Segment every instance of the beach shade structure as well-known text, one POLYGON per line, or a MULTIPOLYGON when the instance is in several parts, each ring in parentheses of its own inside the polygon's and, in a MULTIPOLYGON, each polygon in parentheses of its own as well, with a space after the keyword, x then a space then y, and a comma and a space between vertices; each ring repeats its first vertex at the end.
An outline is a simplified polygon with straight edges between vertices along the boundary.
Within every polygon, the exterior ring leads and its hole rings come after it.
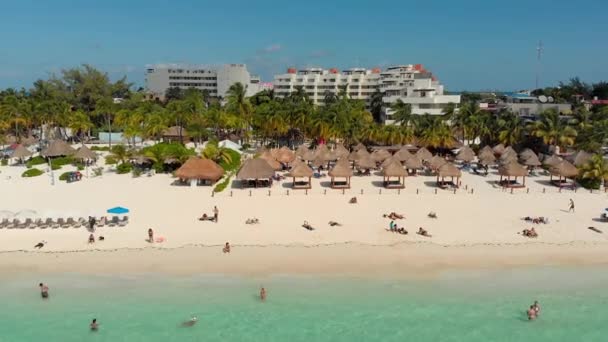
POLYGON ((73 157, 76 159, 89 161, 90 160, 97 160, 97 156, 96 153, 91 150, 85 145, 82 145, 76 152, 73 157))
POLYGON ((325 160, 320 157, 318 157, 314 159, 311 164, 314 167, 319 168, 326 164, 326 160, 325 160))
POLYGON ((237 179, 241 180, 242 187, 249 187, 247 186, 258 187, 262 186, 270 187, 272 184, 272 178, 274 175, 275 171, 271 165, 263 158, 248 159, 241 167, 237 174, 237 179))
POLYGON ((334 189, 350 189, 350 180, 353 174, 347 159, 344 158, 337 161, 333 168, 327 173, 331 178, 331 182, 330 186, 334 189), (341 179, 344 178, 344 181, 338 181, 335 179, 341 179))
POLYGON ((435 154, 428 162, 428 166, 431 170, 436 171, 442 166, 447 163, 446 159, 440 156, 436 155, 435 154))
POLYGON ((535 157, 539 158, 538 157, 531 149, 527 148, 526 148, 519 153, 519 160, 522 161, 523 161, 529 158, 535 157))
POLYGON ((38 139, 32 136, 29 136, 29 137, 22 139, 21 144, 25 146, 30 146, 38 143, 38 139))
POLYGON ((503 154, 505 150, 505 146, 502 144, 498 144, 492 148, 494 155, 499 156, 503 154))
POLYGON ((276 159, 278 155, 279 151, 279 149, 277 148, 271 148, 270 151, 269 150, 271 156, 276 159))
POLYGON ((124 207, 117 206, 109 209, 105 212, 109 213, 107 214, 122 215, 129 213, 129 209, 124 207))
POLYGON ((457 167, 450 163, 446 163, 442 165, 437 169, 437 184, 439 188, 444 188, 451 184, 451 185, 455 187, 459 187, 459 182, 461 175, 461 170, 457 168, 457 167), (451 181, 449 183, 445 181, 445 178, 451 178, 451 181), (456 182, 453 181, 456 180, 456 182))
POLYGON ((406 147, 402 147, 401 149, 394 154, 394 158, 395 156, 399 161, 404 162, 410 158, 414 156, 414 155, 410 153, 408 149, 406 147))
POLYGON ((371 157, 375 162, 379 163, 384 161, 392 156, 392 154, 385 149, 380 149, 376 150, 371 153, 371 157))
POLYGON ((416 153, 416 157, 417 155, 423 162, 426 161, 430 161, 433 157, 433 156, 430 151, 426 148, 425 147, 421 147, 416 153))
POLYGON ((296 158, 296 157, 295 153, 288 148, 287 147, 283 147, 279 149, 275 158, 281 163, 286 164, 292 163, 296 158))
POLYGON ((309 166, 302 162, 298 162, 291 170, 287 175, 287 177, 293 177, 292 188, 295 189, 311 189, 311 179, 314 173, 314 172, 309 166))
POLYGON ((42 156, 47 158, 54 157, 65 156, 69 156, 73 155, 76 151, 66 142, 62 140, 53 140, 46 149, 44 149, 41 153, 42 156))
POLYGON ((502 165, 504 164, 508 164, 513 162, 517 162, 518 158, 516 153, 514 152, 508 152, 506 149, 505 152, 501 155, 499 159, 499 163, 502 165))
POLYGON ((491 155, 494 157, 494 153, 492 148, 489 146, 487 145, 480 149, 477 155, 479 159, 480 158, 485 157, 491 155))
POLYGON ((384 168, 391 164, 394 161, 399 161, 397 157, 393 156, 390 157, 383 161, 380 165, 381 168, 384 168))
POLYGON ((309 150, 307 146, 303 144, 298 147, 295 153, 296 156, 302 158, 306 152, 310 151, 309 150))
POLYGON ((521 188, 525 187, 525 181, 528 171, 525 167, 521 165, 516 162, 511 163, 502 165, 498 168, 500 179, 499 183, 502 187, 513 188, 521 188), (524 178, 523 179, 522 184, 519 184, 516 179, 520 177, 524 178))
POLYGON ((179 168, 175 172, 176 177, 182 180, 191 181, 195 180, 199 184, 208 184, 210 185, 216 183, 224 174, 224 169, 212 160, 195 157, 191 157, 179 168))
POLYGON ((180 126, 171 126, 163 131, 162 136, 163 141, 168 142, 182 142, 188 140, 189 138, 185 128, 184 128, 180 126))
POLYGON ((349 155, 349 151, 341 144, 337 144, 333 152, 335 158, 339 159, 344 157, 348 157, 349 155))
POLYGON ((281 170, 283 167, 272 155, 270 151, 267 151, 261 154, 259 158, 266 160, 271 167, 276 171, 281 170))
POLYGON ((580 150, 566 158, 569 162, 571 162, 574 166, 579 167, 584 165, 589 161, 592 156, 593 155, 585 151, 580 150))
POLYGON ((463 146, 456 155, 455 159, 461 161, 468 163, 474 160, 475 158, 475 154, 473 150, 469 147, 467 146, 463 146))
POLYGON ((365 144, 364 146, 362 143, 359 143, 352 149, 355 151, 366 150, 365 144))
POLYGON ((10 158, 15 159, 24 160, 24 159, 33 155, 33 153, 27 149, 24 145, 20 144, 15 147, 15 148, 10 156, 10 158))
POLYGON ((531 155, 525 159, 522 159, 520 158, 521 163, 524 165, 532 168, 541 166, 542 164, 538 157, 534 154, 532 155, 531 155))
POLYGON ((301 157, 303 160, 308 161, 312 161, 316 158, 315 157, 314 151, 308 150, 306 151, 305 151, 301 157))
POLYGON ((552 156, 547 157, 542 160, 543 165, 549 168, 558 164, 562 162, 562 159, 556 155, 550 155, 552 156))
POLYGON ((550 181, 555 185, 560 187, 573 185, 573 183, 569 184, 567 180, 570 178, 573 179, 577 176, 579 172, 577 168, 571 163, 566 160, 562 160, 562 161, 554 165, 549 166, 550 177, 550 181), (556 181, 552 178, 557 175, 558 179, 556 181))
POLYGON ((401 189, 405 187, 404 182, 407 175, 407 171, 403 167, 401 163, 396 159, 391 159, 391 162, 387 166, 383 167, 382 173, 383 175, 383 184, 385 188, 397 189, 401 189))
POLYGON ((404 163, 406 170, 408 170, 409 175, 416 175, 418 169, 419 170, 424 168, 423 164, 421 160, 418 156, 414 155, 406 160, 404 163))
POLYGON ((331 161, 336 159, 332 152, 329 150, 325 144, 323 144, 318 146, 319 147, 314 151, 315 160, 320 160, 328 163, 331 161))
POLYGON ((376 161, 372 159, 371 155, 368 153, 362 153, 360 157, 355 163, 358 169, 363 170, 361 169, 366 170, 375 169, 377 165, 376 161))

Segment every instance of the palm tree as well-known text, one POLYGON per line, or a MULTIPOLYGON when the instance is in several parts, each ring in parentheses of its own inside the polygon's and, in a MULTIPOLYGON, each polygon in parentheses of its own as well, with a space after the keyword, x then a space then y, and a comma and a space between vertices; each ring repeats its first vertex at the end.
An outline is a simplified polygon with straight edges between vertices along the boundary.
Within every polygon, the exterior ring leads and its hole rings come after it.
MULTIPOLYGON (((93 125, 88 115, 86 115, 83 111, 79 110, 71 114, 68 120, 68 127, 71 129, 72 133, 79 137, 93 127, 93 125)), ((80 139, 82 142, 83 140, 81 137, 80 139)))
POLYGON ((121 145, 116 145, 111 148, 111 156, 122 164, 123 163, 127 161, 131 156, 131 151, 127 149, 124 145, 120 144, 121 145))
POLYGON ((540 114, 539 120, 530 125, 530 130, 532 135, 538 138, 541 138, 545 144, 555 147, 558 146, 570 146, 574 144, 577 131, 562 120, 556 110, 549 109, 540 114))
POLYGON ((513 113, 505 113, 497 120, 498 142, 506 146, 516 145, 520 142, 523 135, 524 129, 523 123, 520 117, 513 113))
POLYGON ((153 138, 157 141, 159 141, 162 134, 168 127, 166 117, 162 111, 158 111, 150 114, 145 118, 143 130, 144 134, 148 137, 153 138))
POLYGON ((378 89, 377 89, 371 94, 370 99, 370 111, 373 116, 375 122, 380 123, 382 119, 382 109, 384 104, 383 99, 384 94, 378 89))
POLYGON ((392 116, 393 120, 403 126, 407 126, 412 118, 412 113, 411 104, 405 103, 399 98, 395 103, 391 105, 391 109, 393 112, 392 116))
POLYGON ((216 141, 209 141, 201 153, 201 155, 203 158, 212 160, 218 163, 228 164, 232 162, 232 157, 229 151, 230 149, 223 147, 219 147, 218 142, 216 141))
POLYGON ((597 154, 593 155, 587 163, 581 167, 581 178, 585 179, 592 180, 601 184, 601 182, 608 180, 608 162, 604 159, 602 155, 597 154))
POLYGON ((253 109, 249 101, 246 97, 246 86, 239 82, 238 82, 229 87, 227 94, 227 102, 226 109, 231 113, 239 116, 244 119, 246 124, 245 131, 246 135, 248 135, 247 132, 251 126, 252 120, 253 109))

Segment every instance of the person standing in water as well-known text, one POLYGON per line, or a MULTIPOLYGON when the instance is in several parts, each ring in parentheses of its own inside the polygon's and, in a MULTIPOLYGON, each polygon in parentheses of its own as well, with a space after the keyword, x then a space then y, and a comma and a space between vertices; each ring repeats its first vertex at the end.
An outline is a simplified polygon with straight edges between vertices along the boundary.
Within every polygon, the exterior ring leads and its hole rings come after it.
POLYGON ((571 212, 569 211, 575 212, 575 207, 574 202, 571 198, 569 201, 569 207, 568 211, 571 212))
POLYGON ((537 317, 536 310, 534 306, 535 305, 531 305, 529 309, 527 311, 527 315, 529 320, 531 321, 536 319, 537 317))
POLYGON ((97 320, 95 317, 90 324, 90 330, 93 331, 97 331, 99 327, 99 323, 98 325, 97 320))
POLYGON ((41 296, 43 299, 47 299, 49 296, 49 290, 48 286, 47 286, 42 283, 39 284, 41 296))
POLYGON ((538 301, 534 301, 533 307, 535 311, 535 315, 537 318, 540 314, 540 310, 541 311, 540 305, 538 301))
POLYGON ((260 300, 263 302, 265 302, 267 296, 266 291, 264 287, 262 287, 260 291, 260 300))

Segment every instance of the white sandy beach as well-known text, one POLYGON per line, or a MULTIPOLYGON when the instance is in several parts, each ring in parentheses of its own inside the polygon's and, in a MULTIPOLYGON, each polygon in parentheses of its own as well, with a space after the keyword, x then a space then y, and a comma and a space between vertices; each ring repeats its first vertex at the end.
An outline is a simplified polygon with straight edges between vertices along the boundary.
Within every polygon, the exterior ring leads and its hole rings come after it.
MULTIPOLYGON (((0 229, 0 272, 12 270, 122 270, 197 272, 293 272, 306 271, 349 272, 397 269, 408 267, 420 268, 465 265, 493 266, 560 263, 589 264, 608 263, 608 224, 594 221, 605 209, 607 195, 602 192, 559 190, 546 183, 548 175, 526 178, 529 189, 516 189, 512 195, 489 183, 499 178, 495 173, 485 177, 463 171, 462 186, 457 192, 439 189, 436 195, 433 176, 407 177, 405 190, 386 190, 377 186, 381 176, 353 177, 351 190, 332 190, 313 179, 313 190, 289 190, 290 179, 277 183, 270 189, 249 189, 230 188, 212 197, 210 187, 171 186, 173 179, 168 175, 134 178, 109 172, 98 178, 87 178, 75 183, 56 182, 52 187, 47 175, 29 179, 19 177, 26 167, 0 166, 0 209, 9 211, 34 210, 41 216, 87 217, 92 214, 103 215, 108 208, 121 205, 130 209, 130 223, 125 227, 106 227, 98 229, 95 236, 103 235, 106 239, 89 246, 87 239, 90 233, 84 228, 0 229), (407 219, 396 221, 400 226, 404 225, 411 234, 403 235, 387 232, 389 221, 381 215, 393 211, 405 215, 407 219), (212 214, 213 205, 220 209, 219 223, 197 221, 202 212, 212 214), (550 224, 532 225, 521 220, 526 216, 542 216, 550 218, 550 224), (535 239, 522 237, 518 232, 534 225, 540 236, 535 239), (148 228, 154 229, 156 237, 162 236, 167 241, 153 244, 146 242, 148 228), (220 248, 227 241, 233 246, 232 255, 223 255, 220 248), (418 227, 424 227, 433 237, 429 238, 414 234, 418 227), (311 232, 300 227, 305 219, 317 229, 311 232), (570 197, 576 202, 576 213, 567 212, 570 197), (259 217, 260 225, 245 225, 245 219, 259 217), (47 243, 42 250, 34 250, 33 246, 44 239, 47 243), (602 235, 589 230, 590 225, 606 231, 602 235), (429 219, 426 214, 435 210, 439 219, 429 219), (356 194, 359 204, 349 204, 348 199, 356 194), (329 220, 340 222, 342 227, 329 227, 329 220)), ((65 167, 57 175, 70 169, 65 167)))

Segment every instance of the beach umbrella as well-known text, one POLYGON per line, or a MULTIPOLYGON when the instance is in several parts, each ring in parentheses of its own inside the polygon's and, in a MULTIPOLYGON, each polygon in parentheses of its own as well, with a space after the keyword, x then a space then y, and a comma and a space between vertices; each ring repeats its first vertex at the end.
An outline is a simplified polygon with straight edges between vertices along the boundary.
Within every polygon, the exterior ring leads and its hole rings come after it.
POLYGON ((387 150, 383 149, 378 149, 380 150, 376 150, 371 153, 371 157, 374 161, 379 162, 381 162, 391 157, 392 155, 387 150))
POLYGON ((587 163, 593 155, 589 153, 581 150, 573 154, 567 158, 572 164, 578 167, 583 165, 587 163))
POLYGON ((392 163, 396 161, 396 162, 400 162, 398 158, 394 156, 392 156, 388 158, 381 163, 381 167, 384 168, 391 164, 392 163))
POLYGON ((443 165, 447 163, 446 159, 437 155, 435 156, 433 156, 428 162, 430 168, 434 170, 436 170, 440 168, 443 165))
POLYGON ((297 149, 295 153, 295 155, 299 157, 303 157, 305 153, 309 151, 308 147, 305 145, 300 145, 297 149))
POLYGON ((40 153, 44 157, 52 157, 72 155, 76 152, 68 143, 62 140, 55 140, 50 143, 50 145, 40 153))
POLYGON ((543 165, 548 166, 553 166, 558 164, 563 161, 562 160, 562 159, 555 155, 553 155, 548 157, 543 160, 543 165))
POLYGON ((471 162, 474 158, 475 160, 475 154, 471 148, 467 146, 464 146, 464 147, 460 149, 455 158, 458 160, 466 162, 471 162))
POLYGON ((433 157, 433 156, 429 150, 424 147, 421 147, 416 153, 417 156, 423 161, 428 161, 432 159, 433 157))
POLYGON ((372 169, 376 168, 376 163, 372 158, 370 154, 363 154, 356 162, 357 167, 361 169, 372 169))
POLYGON ((364 146, 362 143, 358 143, 354 148, 353 150, 355 151, 366 150, 365 144, 364 146))
POLYGON ((307 150, 306 150, 301 157, 302 157, 302 159, 307 161, 311 161, 315 159, 315 155, 313 151, 307 150))
POLYGON ((532 157, 538 157, 531 149, 527 148, 525 149, 519 153, 519 159, 522 160, 522 161, 532 157))
POLYGON ((22 159, 30 156, 34 153, 31 152, 26 148, 22 145, 20 144, 19 146, 18 144, 11 155, 11 158, 20 159, 22 159))
POLYGON ((282 147, 277 153, 277 156, 275 157, 279 162, 287 164, 292 162, 295 160, 296 156, 293 151, 292 151, 286 147, 282 147))
POLYGON ((505 150, 505 146, 503 144, 499 144, 495 146, 494 146, 492 150, 495 155, 501 155, 505 150))
POLYGON ((349 156, 349 152, 342 144, 338 144, 334 150, 334 156, 339 159, 340 158, 349 156))
POLYGON ((569 162, 565 160, 562 160, 561 162, 555 165, 549 166, 549 170, 552 175, 555 175, 566 178, 572 178, 578 175, 578 170, 574 165, 569 162))
POLYGON ((404 164, 406 168, 410 170, 421 169, 423 168, 423 166, 422 162, 418 156, 412 156, 406 160, 404 164))
POLYGON ((237 179, 243 180, 246 179, 269 179, 274 176, 274 170, 270 164, 264 159, 260 158, 256 158, 254 159, 250 159, 244 162, 237 174, 237 179))
POLYGON ((414 157, 413 156, 406 147, 402 147, 398 152, 396 152, 394 156, 400 161, 405 161, 412 157, 414 157))
POLYGON ((74 155, 75 160, 76 159, 87 160, 96 160, 97 156, 95 152, 91 151, 86 145, 84 145, 78 149, 74 155))
POLYGON ((527 159, 523 159, 522 162, 523 165, 530 166, 541 166, 542 164, 536 155, 530 155, 527 159))
POLYGON ((114 214, 118 215, 121 214, 125 214, 129 213, 129 209, 128 209, 124 207, 116 206, 118 207, 114 207, 107 210, 106 212, 110 214, 114 214))

